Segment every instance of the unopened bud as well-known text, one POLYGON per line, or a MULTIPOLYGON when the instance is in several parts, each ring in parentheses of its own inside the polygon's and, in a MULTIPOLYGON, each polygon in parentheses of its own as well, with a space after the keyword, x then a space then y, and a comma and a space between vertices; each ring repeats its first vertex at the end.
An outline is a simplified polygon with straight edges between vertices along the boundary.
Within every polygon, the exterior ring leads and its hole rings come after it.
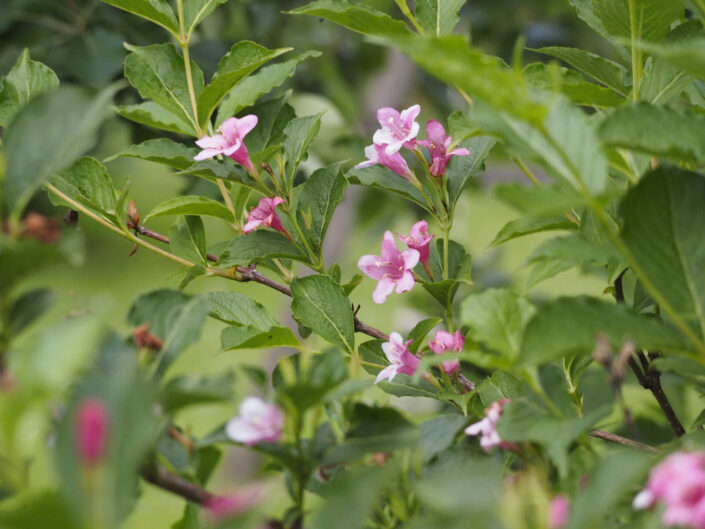
POLYGON ((82 461, 86 464, 92 466, 98 464, 103 458, 107 441, 109 419, 107 410, 102 401, 94 398, 89 398, 84 400, 80 403, 77 411, 76 426, 77 451, 82 461))

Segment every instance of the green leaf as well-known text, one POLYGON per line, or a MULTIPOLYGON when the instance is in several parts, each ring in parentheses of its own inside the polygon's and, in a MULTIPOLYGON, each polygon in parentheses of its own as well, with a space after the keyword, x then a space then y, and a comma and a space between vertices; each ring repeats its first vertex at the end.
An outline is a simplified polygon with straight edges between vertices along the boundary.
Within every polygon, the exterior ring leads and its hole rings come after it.
POLYGON ((223 100, 218 110, 216 122, 217 127, 226 119, 237 114, 246 108, 254 104, 260 96, 266 94, 286 81, 289 77, 293 76, 299 63, 311 57, 319 57, 322 53, 315 51, 307 51, 290 60, 263 67, 260 71, 249 76, 234 87, 223 100))
POLYGON ((299 347, 299 341, 293 333, 288 327, 278 326, 273 326, 265 331, 255 327, 247 326, 239 326, 225 328, 221 334, 221 350, 246 349, 280 347, 299 347))
POLYGON ((177 255, 195 263, 207 264, 207 252, 205 228, 200 217, 191 215, 186 215, 178 218, 171 227, 169 238, 170 240, 169 245, 172 252, 177 255))
POLYGON ((561 214, 572 208, 578 208, 585 205, 585 199, 570 186, 564 183, 528 187, 520 184, 497 184, 493 189, 495 195, 502 201, 523 213, 538 216, 542 215, 561 214))
POLYGON ((630 75, 626 69, 620 64, 588 51, 575 48, 559 47, 553 46, 532 50, 533 51, 544 54, 560 59, 574 67, 582 73, 591 77, 605 86, 610 88, 621 95, 626 96, 630 93, 630 88, 625 85, 625 81, 630 75))
MULTIPOLYGON (((51 182, 66 195, 96 211, 106 214, 115 214, 117 202, 116 193, 111 178, 105 166, 95 159, 90 157, 82 157, 71 168, 58 174, 51 182)), ((55 200, 62 202, 59 198, 55 200)))
POLYGON ((698 227, 705 225, 705 180, 701 175, 672 168, 663 167, 646 175, 637 185, 628 192, 620 207, 620 213, 623 219, 622 239, 628 252, 625 257, 647 291, 660 306, 663 313, 667 314, 701 354, 705 354, 703 339, 705 332, 705 276, 701 273, 705 268, 705 253, 698 227))
POLYGON ((299 165, 308 158, 308 149, 320 130, 321 118, 323 113, 312 115, 299 118, 295 118, 288 122, 284 131, 285 138, 283 147, 287 157, 286 162, 286 176, 290 186, 293 185, 294 178, 299 165))
POLYGON ((228 267, 248 264, 274 258, 292 259, 303 262, 308 262, 308 258, 284 236, 278 232, 266 229, 259 229, 251 233, 236 238, 226 245, 218 262, 218 267, 228 267))
POLYGON ((664 106, 657 106, 642 102, 622 107, 607 115, 600 125, 599 134, 604 143, 610 146, 643 152, 650 155, 701 165, 705 163, 705 119, 691 112, 681 111, 664 106))
POLYGON ((188 135, 194 135, 192 125, 187 121, 185 121, 153 102, 149 101, 134 105, 120 106, 115 109, 124 118, 137 123, 162 130, 188 135))
POLYGON ((524 329, 535 311, 530 302, 508 290, 500 289, 489 289, 481 293, 468 296, 463 302, 461 308, 461 315, 463 323, 469 326, 469 336, 474 340, 481 343, 509 358, 514 359, 519 355, 524 329))
POLYGON ((538 407, 534 404, 522 399, 508 403, 504 406, 497 428, 498 433, 503 440, 520 442, 525 441, 534 441, 543 446, 558 468, 560 474, 565 478, 568 471, 568 449, 571 443, 600 419, 609 414, 611 407, 604 407, 582 417, 557 417, 538 407))
POLYGON ((102 0, 106 3, 151 21, 165 28, 176 37, 179 35, 179 26, 175 15, 170 5, 162 0, 102 0))
POLYGON ((527 263, 534 264, 526 284, 526 289, 530 288, 543 281, 571 268, 586 264, 606 264, 619 257, 616 251, 610 243, 600 243, 588 240, 578 233, 565 236, 557 237, 547 240, 534 250, 527 259, 527 263))
POLYGON ((349 471, 335 480, 325 494, 320 506, 310 517, 310 529, 329 529, 333 527, 337 529, 357 529, 365 526, 366 521, 372 514, 380 498, 383 491, 389 484, 391 473, 390 468, 372 468, 368 467, 349 471))
POLYGON ((411 423, 398 411, 392 408, 373 407, 357 403, 353 408, 350 419, 350 428, 346 434, 343 443, 328 453, 324 458, 325 465, 358 459, 366 454, 383 451, 391 452, 414 444, 418 438, 418 429, 411 423))
POLYGON ((197 216, 199 215, 210 216, 222 219, 228 222, 234 222, 233 214, 221 203, 203 196, 186 195, 173 198, 164 202, 157 206, 144 218, 144 222, 152 218, 168 215, 184 215, 197 216))
POLYGON ((449 206, 452 215, 458 200, 461 196, 462 192, 470 178, 477 176, 484 170, 484 162, 485 160, 496 143, 496 139, 486 136, 477 136, 463 142, 460 146, 468 149, 471 154, 467 156, 456 156, 452 157, 447 167, 446 172, 447 183, 449 198, 449 206))
MULTIPOLYGON (((189 124, 189 134, 197 137, 199 128, 194 116, 183 58, 172 44, 157 44, 145 47, 126 45, 127 49, 131 51, 125 60, 125 75, 144 99, 151 99, 170 113, 178 120, 189 124)), ((191 70, 195 97, 198 99, 204 87, 203 73, 195 62, 191 61, 191 70)))
POLYGON ((408 340, 413 340, 409 347, 409 352, 415 353, 418 351, 424 339, 431 330, 444 320, 441 318, 430 318, 419 321, 409 333, 407 337, 408 340))
POLYGON ((408 55, 420 66, 431 74, 452 86, 462 89, 474 99, 481 99, 494 107, 510 114, 516 118, 537 124, 541 123, 546 115, 546 109, 544 105, 535 101, 531 96, 528 85, 521 74, 510 69, 498 58, 485 55, 470 46, 462 36, 450 35, 443 37, 419 37, 394 39, 392 43, 408 55))
POLYGON ((179 170, 184 170, 190 167, 194 164, 194 158, 198 150, 165 138, 147 140, 139 144, 133 145, 116 155, 120 157, 131 157, 163 164, 179 170))
POLYGON ((648 470, 654 463, 653 458, 643 453, 633 450, 621 450, 602 459, 591 474, 591 478, 586 487, 577 495, 572 503, 568 529, 585 529, 602 525, 605 518, 615 511, 616 507, 623 502, 631 500, 636 490, 643 486, 648 470))
POLYGON ((228 1, 229 0, 184 0, 183 5, 184 25, 187 38, 192 35, 197 25, 199 24, 213 12, 216 7, 228 1))
POLYGON ((380 165, 375 165, 366 168, 350 170, 347 174, 349 181, 353 184, 376 187, 397 194, 415 203, 426 210, 430 212, 429 207, 421 193, 407 180, 387 168, 380 165))
POLYGON ((172 378, 161 388, 158 399, 166 413, 171 413, 192 405, 212 403, 232 400, 234 396, 234 384, 235 378, 232 372, 217 376, 207 376, 185 375, 172 378))
POLYGON ((288 12, 290 14, 299 15, 301 14, 324 18, 347 28, 365 35, 380 36, 392 36, 407 35, 411 33, 406 24, 393 18, 362 3, 353 3, 349 0, 319 0, 288 12))
MULTIPOLYGON (((461 283, 470 283, 472 259, 463 246, 455 241, 449 240, 448 261, 448 279, 443 281, 443 239, 437 239, 436 244, 430 244, 429 264, 434 276, 434 281, 423 284, 423 288, 433 296, 444 308, 450 306, 461 283)), ((426 276, 425 269, 422 275, 426 276)))
POLYGON ((341 170, 341 163, 336 163, 324 168, 319 169, 313 172, 303 185, 297 186, 295 198, 296 202, 295 209, 300 217, 300 222, 305 226, 308 237, 313 246, 314 251, 320 251, 332 218, 338 205, 343 198, 348 182, 341 170), (304 218, 310 219, 310 228, 306 222, 302 222, 304 218))
POLYGON ((611 35, 618 38, 627 39, 631 38, 630 2, 634 3, 635 24, 638 29, 635 39, 655 42, 660 40, 668 34, 673 23, 684 18, 685 8, 681 0, 670 0, 666 2, 659 0, 592 0, 594 14, 602 23, 606 31, 611 35))
POLYGON ((647 101, 655 104, 666 105, 679 96, 693 84, 694 77, 684 69, 672 64, 668 61, 660 57, 652 57, 646 69, 640 85, 639 96, 640 100, 647 101))
POLYGON ((317 334, 334 344, 341 346, 344 350, 350 354, 354 353, 354 332, 353 315, 350 301, 343 292, 340 286, 327 276, 321 275, 314 275, 295 279, 291 284, 291 288, 293 300, 291 307, 294 318, 302 324, 310 328, 317 334))
POLYGON ((48 310, 53 303, 56 297, 55 293, 48 289, 40 288, 26 292, 14 300, 10 308, 8 317, 6 322, 7 328, 7 335, 12 336, 18 334, 24 329, 48 310))
POLYGON ((685 39, 672 42, 666 42, 657 44, 648 42, 641 42, 635 43, 637 47, 651 54, 661 58, 701 79, 705 79, 705 37, 692 37, 685 39))
POLYGON ((503 139, 509 150, 524 159, 531 159, 540 163, 552 176, 560 178, 570 183, 582 194, 598 194, 604 191, 608 183, 607 161, 594 126, 582 111, 572 106, 562 98, 554 96, 549 100, 549 113, 542 126, 536 127, 524 121, 519 121, 509 113, 494 108, 479 101, 473 106, 473 116, 484 128, 497 134, 503 139))
POLYGON ((270 50, 251 41, 241 41, 233 45, 230 50, 221 60, 211 81, 197 97, 198 103, 198 117, 201 128, 205 130, 213 112, 218 105, 228 93, 232 89, 241 81, 255 70, 267 62, 291 49, 285 48, 270 50))
POLYGON ((463 427, 467 424, 467 419, 461 415, 440 414, 423 422, 419 425, 420 435, 418 446, 423 453, 424 461, 428 461, 437 455, 450 448, 463 427))
POLYGON ((265 331, 269 330, 272 326, 278 326, 279 323, 262 304, 245 295, 233 292, 212 292, 207 294, 209 305, 209 316, 231 325, 248 326, 265 331))
POLYGON ((59 80, 55 73, 45 65, 39 62, 31 60, 27 49, 25 49, 13 67, 3 79, 0 85, 0 126, 7 127, 19 110, 25 106, 32 99, 42 93, 53 89, 59 86, 59 80))
POLYGON ((536 87, 562 93, 572 102, 577 105, 599 108, 608 108, 620 105, 624 102, 624 98, 620 95, 609 89, 594 83, 586 81, 579 73, 553 64, 534 63, 527 66, 523 71, 526 78, 536 87))
POLYGON ((565 216, 543 217, 525 216, 514 220, 510 221, 502 227, 495 237, 490 246, 496 246, 513 239, 527 235, 546 231, 561 230, 567 230, 574 231, 578 229, 577 225, 565 216))
POLYGON ((627 60, 629 57, 629 53, 624 47, 622 43, 614 38, 605 28, 601 20, 597 17, 593 8, 594 4, 594 0, 569 0, 571 5, 572 5, 576 8, 578 16, 585 22, 595 31, 613 44, 621 55, 627 60))
POLYGON ((688 353, 688 345, 671 326, 656 318, 632 312, 624 306, 606 302, 595 298, 585 297, 567 298, 563 297, 549 302, 539 307, 535 315, 526 326, 521 347, 521 362, 526 363, 545 363, 572 353, 587 354, 594 349, 597 335, 605 335, 617 351, 626 340, 633 340, 637 347, 652 350, 662 350, 669 353, 688 353))
POLYGON ((459 12, 466 0, 419 0, 416 4, 415 17, 426 32, 440 36, 452 33, 459 20, 459 12))
POLYGON ((70 165, 80 156, 95 144, 99 127, 109 114, 109 103, 117 88, 113 85, 96 94, 76 87, 61 87, 39 96, 24 107, 15 117, 5 133, 4 148, 7 158, 4 186, 5 204, 10 212, 19 213, 37 188, 52 175, 70 165))

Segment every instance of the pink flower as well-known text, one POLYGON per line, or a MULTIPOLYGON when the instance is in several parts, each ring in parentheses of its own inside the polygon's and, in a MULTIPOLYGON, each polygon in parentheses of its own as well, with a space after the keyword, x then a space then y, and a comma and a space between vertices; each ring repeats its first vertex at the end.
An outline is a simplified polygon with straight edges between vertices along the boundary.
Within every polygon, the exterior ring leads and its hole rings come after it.
POLYGON ((410 178, 412 173, 405 160, 400 153, 396 152, 390 155, 385 152, 385 145, 372 144, 365 148, 365 154, 368 160, 355 166, 356 169, 368 167, 373 165, 380 164, 390 169, 399 175, 405 178, 410 178))
POLYGON ((409 340, 405 343, 399 333, 391 332, 389 341, 382 344, 382 348, 387 358, 390 362, 390 365, 380 371, 375 381, 376 384, 383 380, 387 379, 391 381, 400 373, 409 375, 413 375, 418 367, 420 360, 408 350, 408 346, 414 340, 409 340))
MULTIPOLYGON (((440 330, 435 335, 434 339, 429 342, 429 347, 433 350, 435 354, 441 354, 447 351, 452 351, 461 352, 464 346, 465 340, 459 329, 452 334, 446 331, 440 330)), ((448 375, 452 375, 459 369, 460 365, 459 360, 452 360, 450 361, 443 361, 442 364, 444 370, 448 375)))
POLYGON ((95 398, 89 398, 82 401, 79 405, 76 418, 76 428, 77 450, 82 461, 87 464, 93 466, 100 462, 104 455, 107 442, 108 426, 109 419, 108 412, 103 402, 95 398))
POLYGON ((666 526, 676 526, 691 527, 697 529, 705 529, 705 452, 678 452, 672 454, 652 469, 646 487, 635 497, 632 505, 636 509, 652 508, 659 500, 665 504, 665 510, 661 522, 666 526))
POLYGON ((204 506, 209 512, 215 521, 222 521, 226 519, 234 517, 245 512, 251 508, 257 503, 259 492, 255 490, 225 495, 214 495, 207 499, 204 506))
POLYGON ((279 217, 276 212, 275 208, 280 204, 285 203, 283 198, 276 196, 274 198, 262 197, 257 206, 251 210, 247 218, 247 222, 243 227, 243 233, 247 234, 253 231, 260 226, 270 227, 290 237, 289 233, 283 226, 279 217))
POLYGON ((373 295, 373 300, 379 304, 384 303, 387 297, 396 288, 397 294, 412 290, 414 283, 414 278, 412 270, 419 262, 419 252, 413 249, 409 249, 402 252, 398 250, 391 231, 385 231, 381 252, 382 256, 368 255, 362 256, 357 263, 359 269, 372 278, 379 281, 373 295))
POLYGON ((406 235, 399 235, 399 239, 408 245, 408 247, 417 250, 419 253, 419 260, 426 266, 428 263, 430 252, 429 246, 430 242, 435 236, 428 233, 428 223, 424 220, 418 222, 413 225, 408 236, 406 235))
POLYGON ((482 420, 467 427, 464 431, 466 435, 472 436, 476 436, 480 435, 480 445, 487 453, 493 447, 498 446, 501 448, 514 448, 514 444, 503 441, 496 430, 496 426, 501 415, 504 405, 512 399, 503 399, 493 402, 485 411, 485 416, 482 420))
POLYGON ((232 117, 223 122, 219 130, 222 134, 217 134, 213 136, 205 136, 195 142, 203 150, 193 158, 198 161, 213 157, 219 154, 228 156, 248 169, 253 171, 254 167, 249 157, 248 151, 244 143, 244 137, 258 124, 258 119, 256 115, 248 115, 241 118, 232 117))
POLYGON ((563 529, 567 523, 570 509, 569 499, 564 495, 558 494, 551 502, 549 506, 548 519, 548 529, 563 529))
POLYGON ((415 120, 418 116, 421 110, 420 105, 416 104, 401 112, 389 107, 380 108, 377 113, 378 120, 382 128, 377 130, 374 134, 373 139, 374 144, 382 146, 384 144, 386 154, 391 155, 398 152, 402 147, 413 148, 415 143, 415 139, 420 129, 420 125, 415 120))
POLYGON ((429 120, 426 125, 427 139, 418 141, 419 144, 429 149, 431 160, 430 172, 434 177, 439 178, 445 174, 447 164, 452 156, 462 156, 471 155, 470 151, 464 148, 455 149, 451 151, 447 151, 452 142, 452 136, 446 136, 445 130, 441 123, 435 120, 429 120))
POLYGON ((263 442, 275 442, 280 439, 284 423, 284 416, 279 408, 256 397, 247 397, 240 406, 240 415, 229 421, 226 426, 226 434, 231 440, 242 443, 248 446, 263 442))

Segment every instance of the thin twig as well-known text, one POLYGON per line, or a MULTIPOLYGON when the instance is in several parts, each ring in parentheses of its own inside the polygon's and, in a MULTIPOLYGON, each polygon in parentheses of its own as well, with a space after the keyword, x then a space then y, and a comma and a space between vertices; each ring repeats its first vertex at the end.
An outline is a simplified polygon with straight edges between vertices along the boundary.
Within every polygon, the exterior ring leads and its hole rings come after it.
POLYGON ((144 466, 140 473, 143 479, 152 484, 160 488, 171 492, 187 500, 201 505, 205 505, 216 496, 197 484, 170 472, 160 465, 154 466, 144 466))
POLYGON ((593 430, 590 435, 593 437, 605 440, 630 447, 653 453, 658 453, 657 449, 649 445, 623 437, 613 433, 602 430, 593 430))
MULTIPOLYGON (((660 378, 662 373, 655 368, 643 352, 637 351, 636 356, 641 364, 641 368, 637 363, 633 356, 629 358, 629 364, 637 379, 640 385, 651 392, 664 413, 671 427, 677 436, 681 436, 685 434, 685 430, 663 389, 660 378)), ((626 270, 616 278, 614 284, 616 301, 623 304, 625 300, 622 280, 626 270)))

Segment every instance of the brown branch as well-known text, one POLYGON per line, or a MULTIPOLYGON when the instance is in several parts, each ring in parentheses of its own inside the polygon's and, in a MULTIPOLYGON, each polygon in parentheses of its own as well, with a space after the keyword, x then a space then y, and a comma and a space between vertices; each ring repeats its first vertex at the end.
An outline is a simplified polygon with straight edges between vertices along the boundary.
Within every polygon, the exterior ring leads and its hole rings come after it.
MULTIPOLYGON (((677 436, 681 436, 685 434, 685 430, 677 415, 673 409, 668 398, 663 389, 660 378, 662 373, 655 368, 643 352, 637 350, 636 355, 641 365, 641 368, 637 363, 633 356, 629 358, 629 364, 637 379, 641 386, 651 392, 665 415, 671 427, 677 436)), ((614 281, 615 295, 617 302, 623 304, 625 300, 622 281, 625 270, 614 281)), ((652 359, 658 355, 649 353, 652 359)))
POLYGON ((143 479, 152 484, 162 489, 166 490, 184 498, 189 501, 202 505, 206 504, 216 496, 209 492, 199 485, 170 472, 160 465, 154 466, 144 466, 140 473, 143 479))
POLYGON ((590 433, 590 436, 630 447, 653 453, 658 453, 657 449, 649 445, 623 437, 619 435, 602 430, 595 430, 590 433))
MULTIPOLYGON (((136 235, 142 235, 159 241, 166 244, 170 243, 169 237, 166 236, 133 222, 127 222, 127 227, 135 232, 136 235)), ((218 257, 211 254, 207 254, 207 260, 214 262, 218 262, 218 257)))

